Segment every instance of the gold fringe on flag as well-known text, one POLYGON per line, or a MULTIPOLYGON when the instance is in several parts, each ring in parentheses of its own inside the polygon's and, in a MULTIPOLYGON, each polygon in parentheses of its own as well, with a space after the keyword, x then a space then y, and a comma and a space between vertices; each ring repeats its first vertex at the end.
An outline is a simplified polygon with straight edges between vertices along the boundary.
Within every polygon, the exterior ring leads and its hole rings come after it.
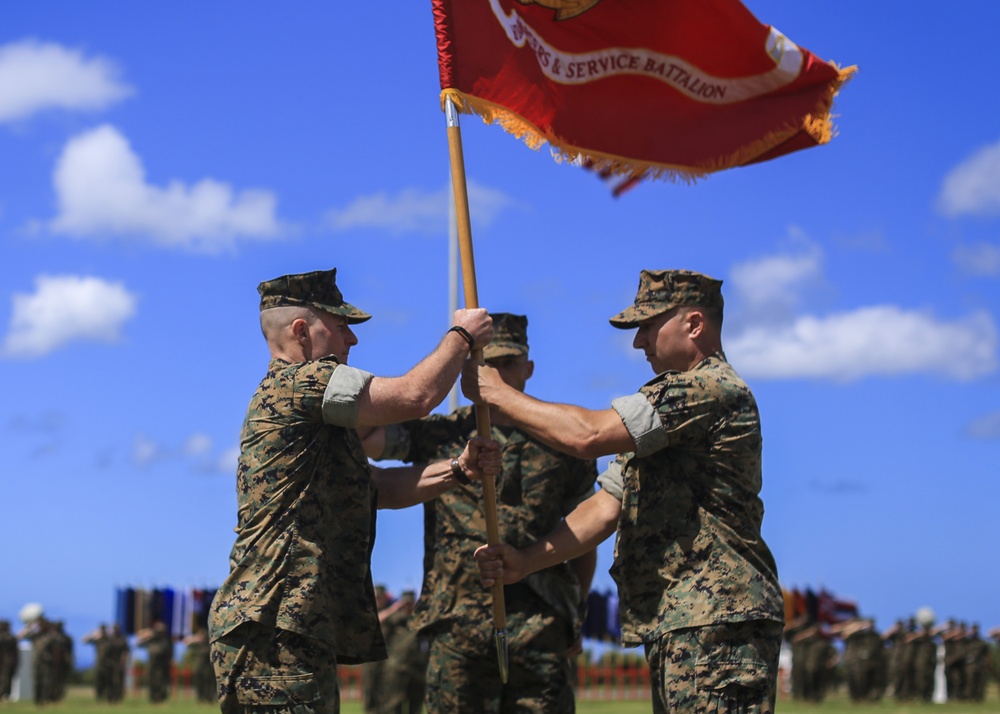
POLYGON ((690 183, 711 173, 748 164, 803 131, 819 144, 827 144, 836 134, 831 113, 832 104, 842 85, 848 81, 857 70, 856 66, 838 68, 838 78, 832 82, 812 113, 806 115, 800 125, 793 125, 774 131, 726 156, 694 166, 685 166, 643 161, 577 147, 546 134, 525 118, 505 107, 452 88, 444 89, 441 93, 442 109, 446 100, 450 98, 460 113, 479 115, 486 124, 497 124, 506 132, 521 140, 530 148, 536 150, 546 143, 551 145, 553 157, 557 162, 579 163, 583 158, 592 161, 590 168, 598 172, 609 172, 615 176, 685 182, 690 183))

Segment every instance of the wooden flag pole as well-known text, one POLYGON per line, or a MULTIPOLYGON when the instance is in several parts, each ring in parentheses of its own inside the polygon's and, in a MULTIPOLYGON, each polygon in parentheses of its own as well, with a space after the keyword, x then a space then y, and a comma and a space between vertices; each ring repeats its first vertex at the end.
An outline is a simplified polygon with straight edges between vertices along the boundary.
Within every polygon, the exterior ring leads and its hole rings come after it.
MULTIPOLYGON (((471 225, 462 144, 457 109, 450 98, 445 99, 445 110, 458 238, 466 308, 479 308, 479 303, 471 231, 471 225)), ((498 581, 492 588, 493 603, 494 633, 501 679, 506 684, 508 673, 507 637, 503 583, 498 581)), ((497 518, 495 484, 494 479, 484 479, 482 483, 483 495, 483 507, 487 528, 487 540, 489 545, 500 544, 497 518)), ((489 408, 486 404, 476 404, 475 409, 478 434, 489 439, 491 431, 489 408)), ((480 364, 484 362, 482 349, 472 350, 471 358, 480 364)))

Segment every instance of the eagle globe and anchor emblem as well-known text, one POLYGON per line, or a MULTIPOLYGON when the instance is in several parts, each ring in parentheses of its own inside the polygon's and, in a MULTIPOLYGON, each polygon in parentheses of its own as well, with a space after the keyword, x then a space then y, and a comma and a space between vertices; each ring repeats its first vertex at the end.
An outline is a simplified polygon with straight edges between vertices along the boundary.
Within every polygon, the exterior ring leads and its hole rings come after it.
POLYGON ((517 0, 522 5, 527 5, 536 4, 555 11, 555 20, 567 20, 578 16, 586 12, 596 6, 602 0, 517 0))

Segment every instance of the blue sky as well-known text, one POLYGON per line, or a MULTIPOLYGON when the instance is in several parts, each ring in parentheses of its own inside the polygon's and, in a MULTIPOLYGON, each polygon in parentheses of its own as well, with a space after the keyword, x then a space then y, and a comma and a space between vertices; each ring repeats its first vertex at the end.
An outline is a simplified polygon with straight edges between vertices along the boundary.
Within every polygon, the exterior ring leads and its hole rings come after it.
MULTIPOLYGON (((351 363, 381 375, 399 375, 434 347, 448 325, 448 159, 429 3, 85 3, 45 1, 5 7, 0 32, 0 427, 4 446, 0 616, 13 619, 26 602, 39 602, 78 636, 111 617, 115 586, 208 587, 224 579, 235 522, 234 466, 240 422, 268 358, 257 322, 257 282, 286 273, 336 267, 345 298, 376 316, 360 328, 351 363)), ((607 319, 632 301, 640 268, 689 268, 725 280, 727 356, 757 393, 765 434, 764 530, 786 587, 825 587, 856 602, 883 627, 927 605, 943 616, 998 626, 996 567, 987 553, 998 537, 1000 235, 1000 103, 991 69, 1000 6, 990 0, 943 2, 825 4, 755 0, 747 4, 758 17, 821 57, 860 67, 835 104, 839 136, 825 146, 688 184, 645 183, 615 201, 601 181, 468 116, 462 122, 481 305, 528 315, 536 397, 600 408, 648 380, 648 365, 607 319)), ((397 590, 420 585, 420 509, 381 513, 373 564, 376 579, 397 590)), ((610 588, 611 541, 600 547, 596 587, 610 588)))

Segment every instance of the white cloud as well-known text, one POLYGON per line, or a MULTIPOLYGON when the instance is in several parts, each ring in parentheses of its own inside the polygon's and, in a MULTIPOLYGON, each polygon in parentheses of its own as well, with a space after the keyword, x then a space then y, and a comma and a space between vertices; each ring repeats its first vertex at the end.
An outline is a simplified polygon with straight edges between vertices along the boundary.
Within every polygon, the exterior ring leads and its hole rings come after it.
POLYGON ((822 256, 818 247, 810 245, 807 250, 797 255, 777 255, 738 264, 732 268, 728 282, 738 294, 742 310, 760 315, 775 311, 783 312, 794 308, 799 302, 800 293, 805 286, 813 284, 822 277, 821 261, 822 256))
MULTIPOLYGON (((489 226, 503 210, 516 205, 515 201, 501 190, 488 187, 469 179, 467 187, 471 219, 474 228, 480 227, 484 228, 489 226)), ((449 185, 448 192, 448 200, 454 204, 453 193, 449 185)))
POLYGON ((786 327, 752 326, 733 339, 727 340, 726 352, 743 376, 759 378, 828 378, 840 380, 853 380, 872 375, 888 376, 921 373, 968 380, 991 373, 997 369, 998 332, 992 319, 987 313, 978 313, 953 322, 944 322, 926 314, 887 305, 862 308, 826 317, 802 316, 786 327))
POLYGON ((185 442, 183 448, 184 454, 188 456, 199 456, 209 453, 212 447, 212 441, 210 437, 202 433, 196 433, 189 437, 185 442))
MULTIPOLYGON (((413 188, 404 189, 393 197, 383 192, 357 198, 345 208, 330 210, 327 214, 327 223, 334 230, 341 231, 356 228, 373 228, 387 231, 395 235, 414 233, 433 235, 448 235, 450 203, 454 200, 450 185, 437 191, 429 192, 413 188)), ((501 191, 487 187, 470 180, 467 185, 470 211, 473 229, 488 227, 503 210, 515 204, 513 200, 501 191)))
POLYGON ((974 215, 1000 215, 1000 142, 981 148, 949 172, 943 182, 942 188, 937 200, 938 208, 945 215, 953 217, 969 214, 974 215))
POLYGON ((163 459, 164 455, 162 450, 158 445, 141 434, 137 434, 134 439, 132 452, 133 460, 137 466, 144 468, 156 461, 163 459))
POLYGON ((428 194, 417 189, 405 189, 396 196, 390 197, 385 193, 359 197, 343 209, 333 209, 327 215, 329 225, 336 230, 348 230, 354 228, 380 228, 395 234, 408 233, 440 233, 447 230, 447 209, 444 190, 428 194))
POLYGON ((219 457, 215 465, 217 473, 236 474, 237 466, 240 450, 238 446, 225 450, 219 457))
POLYGON ((1000 245, 983 242, 972 244, 962 244, 953 251, 953 258, 958 266, 967 273, 974 275, 993 277, 1000 276, 1000 245))
POLYGON ((239 447, 232 447, 219 453, 213 454, 213 440, 205 433, 198 432, 187 437, 179 448, 155 442, 141 434, 135 436, 133 443, 132 454, 133 461, 138 467, 146 468, 154 464, 184 464, 194 473, 214 473, 235 474, 239 452, 239 447))
POLYGON ((120 81, 118 68, 109 60, 99 57, 87 58, 80 52, 52 43, 43 43, 33 39, 28 39, 0 46, 0 122, 18 120, 47 109, 90 110, 101 109, 131 94, 132 89, 120 81))
POLYGON ((769 379, 815 378, 820 379, 853 380, 872 375, 890 376, 922 373, 963 380, 971 380, 993 372, 998 368, 998 330, 991 316, 984 311, 946 322, 930 314, 893 305, 865 306, 824 316, 802 313, 801 295, 826 281, 819 247, 806 240, 794 253, 774 255, 736 265, 727 283, 733 288, 731 305, 737 310, 735 337, 726 335, 726 353, 744 376, 769 379))
POLYGON ((992 440, 1000 440, 1000 410, 983 416, 974 420, 966 427, 965 431, 967 435, 977 439, 992 440))
POLYGON ((862 251, 868 253, 879 253, 884 254, 890 251, 891 247, 884 230, 880 227, 875 227, 853 233, 833 232, 832 236, 838 246, 851 251, 862 251))
POLYGON ((96 277, 62 276, 43 276, 36 277, 34 294, 14 294, 13 299, 13 313, 10 330, 4 340, 4 354, 9 357, 28 358, 45 355, 72 342, 81 340, 113 343, 119 340, 122 325, 136 314, 136 298, 120 283, 112 283, 96 277))
POLYGON ((147 184, 142 160, 132 150, 126 138, 111 125, 104 125, 70 139, 58 160, 54 175, 59 212, 49 225, 51 232, 77 237, 125 236, 150 239, 156 244, 202 252, 213 252, 234 247, 238 239, 268 239, 276 237, 283 229, 275 217, 276 199, 271 192, 259 190, 245 190, 235 194, 229 185, 212 179, 204 179, 190 186, 174 180, 163 188, 147 184))
POLYGON ((184 455, 197 460, 196 470, 207 473, 233 475, 236 471, 240 450, 238 446, 231 447, 216 454, 212 454, 213 443, 211 438, 201 432, 189 437, 184 446, 184 455))

